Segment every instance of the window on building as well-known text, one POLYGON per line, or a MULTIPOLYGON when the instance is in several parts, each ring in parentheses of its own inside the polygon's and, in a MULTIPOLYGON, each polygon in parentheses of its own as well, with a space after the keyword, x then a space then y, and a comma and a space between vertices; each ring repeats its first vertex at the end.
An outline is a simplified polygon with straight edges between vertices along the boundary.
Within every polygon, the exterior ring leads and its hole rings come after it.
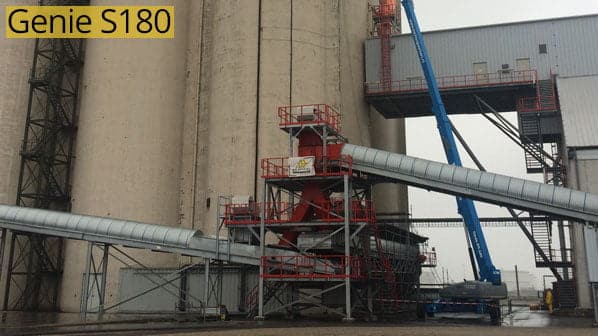
POLYGON ((539 53, 542 54, 547 54, 547 45, 545 44, 540 44, 539 47, 539 53))

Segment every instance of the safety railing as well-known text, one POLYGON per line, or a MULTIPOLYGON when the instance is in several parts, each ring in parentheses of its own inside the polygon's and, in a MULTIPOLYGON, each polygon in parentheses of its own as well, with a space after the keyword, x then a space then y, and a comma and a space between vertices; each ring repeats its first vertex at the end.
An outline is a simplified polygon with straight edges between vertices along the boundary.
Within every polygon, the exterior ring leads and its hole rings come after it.
MULTIPOLYGON (((296 213, 299 209, 303 211, 306 206, 313 206, 313 212, 316 218, 310 218, 309 222, 334 223, 344 222, 344 199, 333 198, 328 201, 311 203, 303 202, 298 202, 293 205, 288 202, 266 202, 264 203, 254 202, 247 204, 229 204, 225 205, 225 211, 224 224, 233 226, 236 225, 256 225, 261 223, 262 209, 263 208, 264 223, 268 225, 277 224, 281 224, 304 221, 304 218, 297 218, 296 213)), ((359 222, 364 223, 374 223, 376 219, 372 201, 351 200, 350 218, 349 221, 353 223, 359 222)))
MULTIPOLYGON (((347 155, 342 155, 334 157, 329 156, 315 159, 314 163, 315 173, 313 176, 333 176, 352 175, 352 158, 347 155)), ((261 168, 262 172, 261 177, 266 179, 285 178, 290 178, 290 172, 289 157, 276 157, 274 158, 265 158, 261 160, 261 168)))
POLYGON ((420 252, 419 256, 419 260, 421 264, 422 267, 436 267, 437 265, 437 256, 436 251, 432 250, 433 251, 426 251, 420 252))
MULTIPOLYGON (((547 254, 547 256, 550 262, 557 263, 572 263, 573 259, 572 258, 572 248, 567 248, 563 250, 559 249, 552 249, 543 251, 547 254)), ((541 256, 535 251, 535 256, 536 262, 544 262, 541 256)))
POLYGON ((396 15, 396 3, 395 1, 391 1, 391 3, 380 5, 375 5, 371 6, 374 19, 380 20, 387 19, 391 19, 395 17, 396 15))
POLYGON ((555 87, 554 78, 551 70, 551 81, 543 81, 539 84, 537 89, 537 93, 535 97, 527 97, 519 99, 517 103, 517 112, 530 112, 553 111, 558 110, 555 87))
POLYGON ((299 256, 262 256, 261 261, 264 271, 260 276, 264 278, 275 279, 343 279, 347 278, 354 279, 366 279, 366 273, 363 258, 355 256, 335 255, 301 255, 299 256), (350 267, 350 272, 346 275, 346 267, 348 263, 350 267))
POLYGON ((330 106, 326 104, 313 104, 309 105, 301 105, 278 107, 279 127, 283 128, 307 125, 326 125, 338 132, 340 132, 340 113, 330 106))
MULTIPOLYGON (((437 77, 437 82, 440 90, 455 89, 463 89, 479 87, 501 86, 512 85, 535 84, 537 81, 537 70, 514 70, 512 71, 502 71, 494 73, 445 76, 437 77)), ((365 83, 364 89, 366 95, 375 95, 393 93, 414 93, 428 90, 427 81, 423 78, 413 78, 411 79, 397 80, 390 83, 365 83)))
POLYGON ((522 98, 518 101, 517 108, 517 112, 532 112, 549 111, 553 111, 557 110, 556 98, 551 96, 549 97, 536 97, 522 98))

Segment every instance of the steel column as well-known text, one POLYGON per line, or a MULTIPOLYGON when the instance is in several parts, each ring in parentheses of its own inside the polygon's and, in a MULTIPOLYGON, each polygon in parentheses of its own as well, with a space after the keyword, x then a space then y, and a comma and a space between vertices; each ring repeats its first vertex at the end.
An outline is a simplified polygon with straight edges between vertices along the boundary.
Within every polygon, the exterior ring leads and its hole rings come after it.
POLYGON ((83 285, 81 293, 81 299, 80 310, 81 314, 85 317, 87 313, 88 307, 89 292, 90 280, 90 274, 91 266, 93 255, 93 242, 89 242, 87 248, 85 269, 83 281, 83 285))
POLYGON ((98 309, 100 314, 104 313, 105 298, 106 290, 107 275, 108 267, 109 249, 109 245, 105 244, 103 249, 102 260, 102 272, 100 288, 99 303, 99 307, 98 309))
MULTIPOLYGON (((258 315, 254 318, 260 320, 264 320, 264 282, 263 275, 265 271, 264 267, 263 262, 260 261, 259 267, 258 284, 258 315)), ((265 208, 263 205, 260 210, 260 250, 260 259, 265 255, 265 208)), ((263 197, 267 202, 264 204, 268 204, 269 198, 267 191, 267 184, 265 178, 263 181, 263 197)))
POLYGON ((349 176, 350 175, 346 174, 343 176, 344 188, 344 236, 345 246, 344 250, 345 258, 345 304, 346 316, 342 321, 352 321, 351 288, 351 262, 350 264, 351 253, 350 246, 351 248, 350 225, 351 212, 350 195, 351 192, 349 176))

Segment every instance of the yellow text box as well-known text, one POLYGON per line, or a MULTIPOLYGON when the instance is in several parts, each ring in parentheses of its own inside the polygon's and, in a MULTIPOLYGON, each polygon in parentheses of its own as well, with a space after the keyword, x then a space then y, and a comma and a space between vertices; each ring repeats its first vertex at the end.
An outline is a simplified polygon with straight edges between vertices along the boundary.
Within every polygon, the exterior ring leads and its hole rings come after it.
POLYGON ((6 38, 158 38, 174 38, 175 32, 175 17, 174 6, 7 6, 5 20, 6 38))

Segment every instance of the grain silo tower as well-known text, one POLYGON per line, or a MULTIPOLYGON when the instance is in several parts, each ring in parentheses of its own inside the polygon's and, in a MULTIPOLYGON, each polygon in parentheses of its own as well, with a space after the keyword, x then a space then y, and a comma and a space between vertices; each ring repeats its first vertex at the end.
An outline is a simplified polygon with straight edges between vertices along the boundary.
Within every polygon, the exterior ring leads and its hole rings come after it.
MULTIPOLYGON (((139 40, 107 39, 86 41, 78 101, 79 114, 72 170, 71 212, 199 229, 208 236, 216 231, 218 200, 220 195, 247 195, 256 199, 261 197, 258 185, 259 158, 286 153, 289 143, 279 130, 276 110, 277 106, 319 103, 330 104, 342 112, 342 130, 352 143, 374 146, 395 151, 404 150, 404 126, 398 121, 387 123, 363 101, 363 44, 371 29, 368 2, 360 0, 209 0, 95 1, 91 5, 175 5, 176 37, 168 40, 139 40)), ((9 173, 9 178, 0 182, 0 201, 13 204, 18 176, 15 165, 19 158, 27 95, 27 74, 31 65, 33 41, 2 39, 2 58, 10 67, 2 68, 2 95, 12 98, 0 100, 1 126, 10 121, 10 132, 0 133, 0 171, 9 173)), ((58 304, 62 311, 79 311, 81 307, 81 287, 87 244, 67 240, 64 244, 64 264, 58 304)), ((147 267, 176 267, 188 261, 186 257, 135 250, 130 254, 147 267)), ((383 202, 381 210, 405 211, 406 192, 394 188, 377 195, 383 202)), ((119 263, 111 263, 107 285, 107 298, 117 298, 120 289, 119 263)))

